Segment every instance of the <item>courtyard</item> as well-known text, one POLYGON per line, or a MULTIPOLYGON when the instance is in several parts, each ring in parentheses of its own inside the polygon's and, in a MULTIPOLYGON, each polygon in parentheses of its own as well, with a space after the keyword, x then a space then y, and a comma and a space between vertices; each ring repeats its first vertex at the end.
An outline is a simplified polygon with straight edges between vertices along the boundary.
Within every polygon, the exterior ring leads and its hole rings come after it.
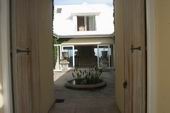
POLYGON ((62 102, 57 102, 53 108, 52 113, 120 113, 116 105, 115 98, 115 75, 113 70, 109 69, 109 70, 104 71, 101 76, 103 80, 107 82, 107 86, 99 89, 91 90, 78 90, 68 89, 64 87, 64 85, 68 80, 72 79, 72 70, 70 70, 66 72, 54 72, 55 94, 56 98, 60 100, 64 99, 64 101, 62 102))

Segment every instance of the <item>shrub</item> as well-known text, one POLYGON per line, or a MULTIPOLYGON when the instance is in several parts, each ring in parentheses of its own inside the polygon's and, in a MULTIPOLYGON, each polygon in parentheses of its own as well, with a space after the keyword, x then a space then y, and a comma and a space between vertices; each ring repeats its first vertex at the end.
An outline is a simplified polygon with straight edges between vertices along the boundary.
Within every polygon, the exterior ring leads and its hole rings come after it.
POLYGON ((102 69, 94 68, 90 68, 88 69, 75 69, 72 74, 73 79, 75 80, 76 84, 94 84, 98 83, 102 81, 101 77, 102 71, 102 69))

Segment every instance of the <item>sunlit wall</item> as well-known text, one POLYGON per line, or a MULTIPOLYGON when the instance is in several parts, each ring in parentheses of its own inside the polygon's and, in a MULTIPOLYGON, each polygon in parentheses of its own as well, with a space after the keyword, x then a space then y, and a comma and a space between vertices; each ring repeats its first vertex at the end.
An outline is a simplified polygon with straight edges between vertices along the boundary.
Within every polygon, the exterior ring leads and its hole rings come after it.
POLYGON ((1 82, 0 85, 0 113, 2 113, 3 102, 3 98, 2 87, 1 82))

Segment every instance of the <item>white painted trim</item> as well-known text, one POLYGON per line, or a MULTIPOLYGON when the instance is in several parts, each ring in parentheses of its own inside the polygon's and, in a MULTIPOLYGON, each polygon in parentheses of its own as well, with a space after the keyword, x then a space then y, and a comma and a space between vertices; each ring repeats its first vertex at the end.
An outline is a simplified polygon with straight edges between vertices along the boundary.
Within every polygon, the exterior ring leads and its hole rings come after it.
POLYGON ((99 69, 99 45, 97 45, 97 53, 98 57, 97 58, 97 63, 99 69))
POLYGON ((73 44, 73 69, 75 66, 75 46, 73 44))
POLYGON ((11 73, 10 55, 10 24, 9 7, 9 0, 0 0, 0 31, 0 49, 1 61, 2 71, 3 85, 4 101, 4 113, 13 113, 12 90, 11 73))
POLYGON ((156 42, 155 35, 156 37, 155 24, 155 5, 154 0, 146 0, 146 10, 147 16, 146 14, 147 20, 147 84, 148 82, 147 87, 147 113, 156 113, 156 87, 155 89, 156 85, 156 64, 155 66, 156 62, 155 56, 156 54, 156 42))
POLYGON ((74 31, 77 31, 77 16, 73 16, 73 21, 74 27, 74 31))

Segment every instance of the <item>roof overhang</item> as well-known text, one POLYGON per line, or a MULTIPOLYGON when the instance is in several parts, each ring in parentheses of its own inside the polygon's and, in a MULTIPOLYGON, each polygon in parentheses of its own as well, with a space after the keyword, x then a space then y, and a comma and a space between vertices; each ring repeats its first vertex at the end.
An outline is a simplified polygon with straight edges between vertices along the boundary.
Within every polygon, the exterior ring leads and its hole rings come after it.
POLYGON ((77 12, 71 13, 71 16, 88 16, 99 15, 101 13, 99 12, 89 12, 85 11, 87 12, 77 12))
POLYGON ((103 34, 89 35, 58 35, 54 34, 54 36, 61 38, 94 38, 98 37, 103 38, 108 37, 112 37, 115 35, 113 34, 103 34))

